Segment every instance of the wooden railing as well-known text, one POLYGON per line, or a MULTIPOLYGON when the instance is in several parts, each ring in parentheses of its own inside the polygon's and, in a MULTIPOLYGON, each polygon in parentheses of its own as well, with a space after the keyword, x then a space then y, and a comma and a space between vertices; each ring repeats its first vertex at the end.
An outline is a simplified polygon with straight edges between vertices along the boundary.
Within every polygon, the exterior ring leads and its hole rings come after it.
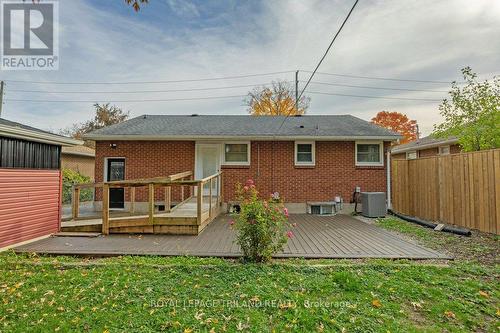
POLYGON ((192 180, 193 172, 189 171, 165 177, 161 177, 145 179, 107 182, 103 184, 102 219, 102 234, 109 234, 109 221, 110 217, 109 206, 109 188, 129 188, 134 189, 137 187, 148 187, 148 220, 150 225, 153 225, 155 214, 155 190, 158 188, 164 188, 165 194, 165 213, 171 212, 179 206, 192 198, 196 187, 197 201, 197 215, 196 217, 198 226, 202 224, 204 187, 207 183, 209 187, 208 192, 209 201, 208 214, 209 219, 213 219, 213 200, 216 196, 216 203, 219 207, 222 203, 222 173, 220 172, 205 178, 198 180, 192 180), (171 208, 171 193, 174 186, 180 187, 181 196, 181 200, 175 207, 171 208), (190 188, 190 196, 185 199, 185 186, 190 188), (215 195, 213 192, 214 184, 216 188, 215 195))

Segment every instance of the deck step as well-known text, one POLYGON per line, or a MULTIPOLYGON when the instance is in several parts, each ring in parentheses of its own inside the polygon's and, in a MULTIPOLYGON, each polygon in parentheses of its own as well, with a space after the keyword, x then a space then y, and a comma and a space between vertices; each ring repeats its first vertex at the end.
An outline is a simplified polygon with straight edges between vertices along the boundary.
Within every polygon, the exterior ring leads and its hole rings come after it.
POLYGON ((52 236, 61 237, 97 237, 101 235, 101 233, 95 232, 72 232, 66 231, 68 232, 63 231, 55 234, 52 236))

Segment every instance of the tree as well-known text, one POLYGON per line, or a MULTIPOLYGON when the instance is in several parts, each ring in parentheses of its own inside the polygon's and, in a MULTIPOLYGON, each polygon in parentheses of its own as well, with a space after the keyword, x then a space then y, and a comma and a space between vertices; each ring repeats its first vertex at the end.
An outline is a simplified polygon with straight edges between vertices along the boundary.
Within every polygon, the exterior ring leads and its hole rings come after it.
MULTIPOLYGON (((129 112, 125 113, 118 107, 114 106, 110 106, 109 103, 101 105, 97 103, 93 105, 95 109, 95 115, 93 119, 82 123, 73 124, 73 126, 60 131, 61 134, 75 138, 81 140, 84 134, 91 132, 91 131, 122 122, 128 119, 129 115, 129 112)), ((93 147, 94 143, 86 140, 85 145, 93 147)))
POLYGON ((127 5, 131 5, 133 9, 137 12, 139 11, 142 5, 147 4, 149 0, 125 0, 125 2, 127 5))
POLYGON ((397 112, 382 111, 377 113, 376 117, 372 118, 371 122, 375 124, 393 131, 398 133, 404 137, 400 142, 402 144, 407 143, 413 141, 417 139, 417 124, 416 120, 411 120, 404 114, 397 112))
POLYGON ((439 110, 444 119, 443 123, 435 125, 433 135, 437 137, 443 137, 456 136, 461 146, 464 151, 473 151, 496 148, 500 147, 500 78, 495 76, 492 83, 487 80, 480 82, 477 81, 477 74, 473 72, 469 66, 461 70, 465 81, 465 86, 461 86, 456 82, 452 82, 452 87, 449 93, 451 99, 445 99, 439 107, 439 110))
POLYGON ((249 113, 257 116, 268 115, 272 116, 281 115, 300 115, 304 114, 309 106, 310 98, 303 96, 299 99, 297 107, 295 104, 295 92, 291 87, 289 83, 285 81, 273 81, 271 87, 259 87, 248 93, 247 97, 244 101, 248 108, 249 113))

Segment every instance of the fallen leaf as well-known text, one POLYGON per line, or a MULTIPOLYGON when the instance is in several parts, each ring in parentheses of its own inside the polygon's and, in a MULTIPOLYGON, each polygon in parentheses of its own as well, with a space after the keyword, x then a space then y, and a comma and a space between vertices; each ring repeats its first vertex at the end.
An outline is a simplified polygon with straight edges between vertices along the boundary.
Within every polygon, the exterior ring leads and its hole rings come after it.
POLYGON ((479 293, 480 295, 486 298, 489 298, 489 294, 487 292, 480 290, 479 293))
POLYGON ((372 306, 378 308, 380 308, 382 305, 380 301, 381 300, 375 299, 373 300, 372 301, 372 306))
POLYGON ((448 310, 449 311, 445 311, 444 313, 446 317, 451 319, 455 319, 456 316, 455 315, 453 312, 448 310))

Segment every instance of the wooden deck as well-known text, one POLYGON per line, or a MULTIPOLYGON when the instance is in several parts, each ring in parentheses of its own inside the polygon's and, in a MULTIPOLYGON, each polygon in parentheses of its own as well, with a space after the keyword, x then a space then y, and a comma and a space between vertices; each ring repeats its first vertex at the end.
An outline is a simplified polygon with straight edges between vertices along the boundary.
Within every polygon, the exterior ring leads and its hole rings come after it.
MULTIPOLYGON (((205 197, 201 206, 201 219, 202 223, 198 224, 198 219, 197 198, 193 197, 188 200, 180 204, 169 212, 158 212, 154 213, 152 223, 150 223, 150 216, 146 214, 139 215, 126 213, 119 211, 111 212, 109 219, 109 233, 144 233, 167 234, 197 234, 203 230, 220 212, 221 208, 216 197, 211 198, 212 202, 210 205, 210 198, 205 197)), ((61 231, 66 232, 100 232, 102 229, 102 217, 86 219, 82 218, 61 222, 61 231)))
MULTIPOLYGON (((290 223, 298 223, 293 231, 295 235, 288 243, 283 252, 276 254, 275 258, 368 258, 419 259, 451 259, 447 255, 428 249, 375 226, 346 215, 327 216, 301 215, 290 215, 290 223)), ((82 255, 89 256, 138 255, 151 255, 174 256, 181 255, 227 257, 237 257, 241 256, 239 248, 234 242, 234 232, 229 225, 230 216, 221 215, 208 225, 202 233, 196 236, 180 235, 113 235, 90 238, 86 237, 53 237, 14 248, 15 252, 34 252, 48 254, 82 255)))
POLYGON ((72 220, 62 222, 61 228, 63 232, 101 232, 105 235, 112 233, 175 234, 190 235, 198 235, 221 211, 223 199, 222 192, 222 171, 201 179, 193 179, 193 171, 186 171, 168 176, 143 179, 136 179, 99 183, 77 184, 73 185, 72 206, 72 220), (86 216, 80 215, 80 195, 81 189, 102 188, 102 212, 97 216, 86 216), (130 206, 127 211, 123 210, 117 211, 110 209, 110 189, 118 189, 129 190, 130 206), (135 212, 136 202, 135 198, 136 188, 147 187, 147 214, 135 212), (156 198, 158 189, 164 191, 163 205, 166 211, 162 212, 156 211, 156 198), (180 192, 180 201, 172 207, 172 187, 177 187, 180 192), (187 187, 188 197, 185 197, 187 187))

